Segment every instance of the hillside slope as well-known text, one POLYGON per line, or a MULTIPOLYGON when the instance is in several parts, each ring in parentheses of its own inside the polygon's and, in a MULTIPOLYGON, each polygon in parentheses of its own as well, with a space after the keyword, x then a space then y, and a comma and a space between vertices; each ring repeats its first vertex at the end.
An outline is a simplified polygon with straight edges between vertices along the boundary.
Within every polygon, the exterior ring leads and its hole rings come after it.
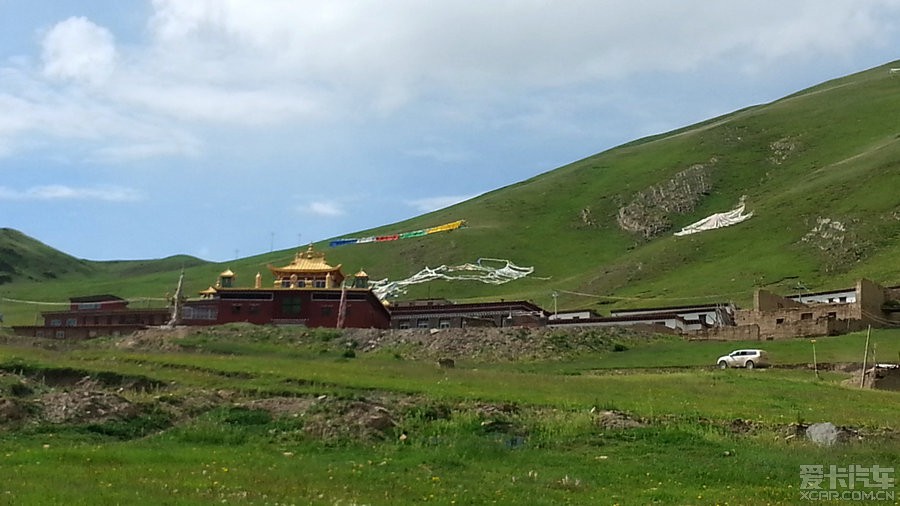
POLYGON ((847 286, 863 275, 888 284, 900 281, 900 131, 895 118, 900 114, 900 80, 887 73, 893 63, 823 84, 769 104, 753 107, 667 134, 636 141, 429 215, 359 234, 366 235, 414 229, 466 218, 470 227, 457 232, 414 240, 340 247, 329 252, 334 259, 350 266, 365 265, 370 275, 405 276, 425 266, 472 261, 479 257, 509 258, 519 265, 535 266, 535 275, 551 279, 520 281, 502 286, 442 283, 412 290, 411 295, 459 297, 497 296, 533 298, 538 303, 549 305, 551 290, 561 290, 560 304, 583 307, 609 301, 620 305, 672 305, 707 300, 749 301, 755 286, 795 292, 800 285, 813 290, 847 286), (732 209, 743 197, 753 218, 734 227, 676 238, 671 233, 710 214, 732 209), (589 293, 605 298, 578 297, 564 292, 589 293))
MULTIPOLYGON (((535 269, 531 277, 499 286, 470 282, 433 282, 411 287, 406 297, 485 298, 524 298, 550 308, 556 291, 560 308, 648 307, 728 300, 747 305, 755 288, 764 287, 780 292, 813 291, 850 286, 859 276, 890 284, 900 283, 900 125, 900 79, 888 73, 893 63, 822 84, 768 104, 748 108, 669 133, 641 139, 442 210, 379 228, 347 234, 352 237, 399 233, 466 219, 467 228, 410 239, 328 248, 328 240, 316 245, 349 274, 363 267, 373 279, 402 279, 427 266, 458 265, 484 257, 505 259, 535 269), (741 201, 753 218, 732 227, 677 238, 673 232, 708 215, 733 209, 741 201)), ((53 298, 72 293, 115 293, 126 296, 159 296, 173 290, 181 266, 187 267, 187 291, 199 290, 214 282, 216 274, 228 266, 238 274, 238 283, 250 284, 257 271, 266 274, 266 264, 287 264, 295 252, 286 250, 217 265, 176 260, 139 272, 113 264, 89 263, 76 283, 61 279, 35 287, 26 274, 8 288, 37 298, 54 286, 53 298)))
POLYGON ((94 269, 90 262, 80 260, 52 248, 18 231, 8 228, 0 228, 0 286, 15 281, 46 281, 79 274, 83 275, 92 273, 94 269))

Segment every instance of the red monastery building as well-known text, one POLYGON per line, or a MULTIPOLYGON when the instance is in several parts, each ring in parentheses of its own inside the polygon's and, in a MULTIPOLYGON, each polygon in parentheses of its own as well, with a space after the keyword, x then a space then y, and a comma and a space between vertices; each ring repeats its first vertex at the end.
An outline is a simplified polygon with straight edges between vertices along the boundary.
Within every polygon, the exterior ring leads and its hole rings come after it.
POLYGON ((281 267, 267 266, 275 279, 272 288, 263 288, 261 275, 257 272, 254 287, 242 288, 234 286, 236 274, 229 269, 221 274, 215 286, 201 292, 202 298, 185 301, 180 324, 189 325, 212 325, 236 322, 247 322, 257 324, 294 324, 312 327, 355 328, 389 328, 391 314, 369 288, 367 275, 362 270, 355 275, 349 287, 345 287, 345 278, 340 265, 334 266, 327 264, 324 253, 315 251, 311 244, 306 251, 297 253, 290 265, 281 267))
POLYGON ((170 319, 170 310, 166 308, 128 308, 129 301, 110 294, 104 294, 71 298, 68 309, 64 309, 42 312, 43 325, 13 327, 15 334, 33 337, 65 339, 84 339, 102 336, 116 336, 125 335, 150 326, 164 325, 170 319))

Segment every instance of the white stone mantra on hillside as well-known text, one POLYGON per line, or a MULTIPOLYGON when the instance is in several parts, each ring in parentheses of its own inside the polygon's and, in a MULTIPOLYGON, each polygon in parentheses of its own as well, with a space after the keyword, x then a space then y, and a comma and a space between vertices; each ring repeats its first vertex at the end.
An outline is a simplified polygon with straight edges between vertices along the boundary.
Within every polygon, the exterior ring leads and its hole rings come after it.
POLYGON ((681 231, 673 233, 678 236, 688 235, 714 229, 730 226, 746 220, 753 216, 752 212, 744 214, 745 206, 743 199, 737 207, 730 211, 722 213, 717 213, 684 227, 681 231))

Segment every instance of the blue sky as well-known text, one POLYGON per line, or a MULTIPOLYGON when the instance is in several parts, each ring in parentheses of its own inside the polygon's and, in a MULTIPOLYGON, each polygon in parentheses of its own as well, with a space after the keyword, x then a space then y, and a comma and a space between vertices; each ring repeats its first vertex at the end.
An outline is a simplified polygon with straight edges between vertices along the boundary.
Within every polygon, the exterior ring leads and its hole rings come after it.
POLYGON ((108 0, 0 0, 0 226, 15 228, 71 255, 94 260, 158 258, 182 253, 218 261, 292 247, 406 219, 533 176, 640 137, 667 131, 747 106, 767 102, 817 83, 900 59, 900 0, 840 0, 720 2, 686 0, 465 2, 445 1, 156 0, 151 2, 108 0))

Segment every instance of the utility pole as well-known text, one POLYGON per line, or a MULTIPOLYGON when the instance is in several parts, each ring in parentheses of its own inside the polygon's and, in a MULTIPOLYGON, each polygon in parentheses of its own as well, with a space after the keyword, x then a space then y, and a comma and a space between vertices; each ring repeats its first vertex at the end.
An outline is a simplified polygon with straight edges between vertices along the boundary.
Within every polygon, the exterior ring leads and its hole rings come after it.
POLYGON ((817 367, 816 352, 815 345, 816 341, 815 339, 811 339, 813 354, 813 358, 814 368, 816 379, 819 379, 819 376, 817 367))
POLYGON ((862 372, 860 384, 860 388, 863 388, 865 384, 865 380, 867 363, 868 350, 869 342, 871 331, 871 324, 868 327, 865 344, 865 349, 863 362, 862 367, 862 372))

